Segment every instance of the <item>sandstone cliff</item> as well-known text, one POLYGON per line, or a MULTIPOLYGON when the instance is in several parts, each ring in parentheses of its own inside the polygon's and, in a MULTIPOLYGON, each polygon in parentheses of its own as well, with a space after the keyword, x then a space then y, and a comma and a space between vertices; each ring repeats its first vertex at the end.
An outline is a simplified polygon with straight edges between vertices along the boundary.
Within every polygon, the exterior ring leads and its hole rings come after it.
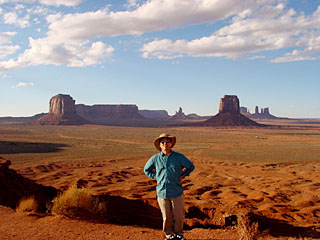
POLYGON ((227 113, 238 114, 240 113, 239 100, 237 96, 233 95, 225 95, 223 99, 222 97, 220 100, 219 109, 219 113, 227 113))
POLYGON ((69 95, 58 94, 50 99, 49 109, 49 113, 38 119, 33 123, 44 125, 79 125, 89 123, 89 122, 78 115, 77 115, 75 107, 75 100, 69 95))

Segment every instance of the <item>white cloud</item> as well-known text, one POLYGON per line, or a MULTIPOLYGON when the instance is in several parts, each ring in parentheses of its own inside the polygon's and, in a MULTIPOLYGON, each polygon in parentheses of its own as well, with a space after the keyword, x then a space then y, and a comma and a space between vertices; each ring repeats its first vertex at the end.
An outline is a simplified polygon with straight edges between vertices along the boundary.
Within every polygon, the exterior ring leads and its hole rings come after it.
POLYGON ((6 58, 5 57, 10 55, 14 53, 21 48, 18 46, 0 46, 0 59, 6 58))
POLYGON ((5 24, 9 24, 18 26, 22 28, 24 28, 30 25, 29 22, 30 16, 28 15, 23 16, 25 17, 19 18, 19 16, 14 12, 9 12, 5 14, 4 13, 3 19, 4 17, 4 22, 5 24))
POLYGON ((3 43, 10 42, 12 37, 16 35, 16 32, 0 32, 0 45, 3 43))
POLYGON ((20 10, 25 8, 25 6, 21 4, 17 4, 14 8, 16 10, 20 10))
POLYGON ((20 87, 33 86, 34 86, 34 83, 32 82, 19 82, 17 86, 20 87))
POLYGON ((85 0, 0 0, 0 4, 9 3, 31 3, 38 2, 45 5, 53 5, 57 6, 61 5, 68 6, 75 6, 83 2, 85 0))
POLYGON ((15 46, 11 45, 7 45, 5 44, 11 43, 11 38, 16 35, 16 32, 3 32, 1 33, 0 34, 0 59, 5 58, 5 57, 10 55, 16 52, 20 47, 16 45, 15 46))
POLYGON ((260 56, 262 55, 258 56, 254 56, 249 58, 249 60, 263 59, 267 58, 264 56, 260 56))
POLYGON ((75 6, 83 2, 85 0, 40 0, 38 1, 42 4, 49 5, 54 5, 58 6, 60 5, 71 6, 75 6))
POLYGON ((34 86, 34 83, 32 82, 20 82, 16 85, 11 87, 14 88, 21 87, 34 86))
POLYGON ((139 1, 137 0, 128 0, 126 4, 125 5, 126 8, 130 10, 130 9, 137 8, 139 5, 139 1))
POLYGON ((95 42, 88 46, 87 42, 81 42, 71 41, 63 43, 59 42, 51 41, 47 38, 39 39, 34 39, 30 38, 29 40, 30 48, 20 55, 16 61, 12 59, 8 61, 0 62, 0 71, 2 71, 14 68, 21 67, 39 65, 45 64, 60 65, 64 65, 76 67, 83 66, 100 64, 106 59, 110 58, 112 53, 114 49, 110 46, 102 42, 95 42))
MULTIPOLYGON (((137 5, 138 7, 132 11, 128 11, 110 12, 106 10, 101 10, 94 12, 90 12, 74 14, 68 14, 52 20, 48 19, 51 23, 49 27, 50 31, 49 33, 58 37, 70 39, 81 39, 100 36, 109 36, 143 34, 143 33, 189 25, 213 22, 233 15, 237 13, 247 12, 251 8, 258 6, 261 1, 245 0, 240 1, 236 0, 213 1, 205 0, 150 0, 141 5, 137 5)), ((128 3, 131 4, 137 4, 136 0, 128 3)))
POLYGON ((46 16, 53 13, 53 10, 50 9, 46 7, 42 6, 34 6, 36 7, 28 8, 27 11, 29 14, 32 14, 46 16))

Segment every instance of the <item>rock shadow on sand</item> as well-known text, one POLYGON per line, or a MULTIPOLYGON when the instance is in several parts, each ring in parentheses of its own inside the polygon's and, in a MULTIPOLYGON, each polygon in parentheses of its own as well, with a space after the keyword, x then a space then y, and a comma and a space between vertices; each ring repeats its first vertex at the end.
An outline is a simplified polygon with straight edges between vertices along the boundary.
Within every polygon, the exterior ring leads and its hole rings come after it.
POLYGON ((106 215, 107 221, 114 224, 125 225, 132 225, 141 226, 154 229, 161 229, 162 225, 162 218, 161 213, 159 209, 153 206, 155 204, 150 204, 149 201, 138 200, 128 199, 120 196, 102 195, 98 195, 99 202, 105 202, 107 205, 107 210, 106 215))
POLYGON ((252 222, 256 222, 258 223, 260 232, 262 232, 267 231, 271 236, 276 237, 289 237, 296 238, 294 237, 305 238, 314 238, 319 239, 320 237, 320 232, 316 229, 312 227, 300 227, 292 225, 282 220, 274 219, 259 215, 253 213, 249 213, 248 217, 250 218, 249 222, 254 223, 252 222))
POLYGON ((53 143, 33 142, 20 142, 4 141, 0 141, 0 154, 7 154, 28 153, 42 153, 57 152, 62 151, 64 147, 69 147, 69 145, 65 144, 53 143))

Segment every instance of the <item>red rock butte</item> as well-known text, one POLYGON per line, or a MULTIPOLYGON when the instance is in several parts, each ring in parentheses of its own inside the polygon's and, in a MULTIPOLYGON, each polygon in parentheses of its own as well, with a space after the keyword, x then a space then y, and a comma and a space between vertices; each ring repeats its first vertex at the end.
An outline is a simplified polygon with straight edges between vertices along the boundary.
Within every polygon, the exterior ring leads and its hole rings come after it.
POLYGON ((58 94, 50 99, 49 113, 40 118, 34 122, 35 124, 48 125, 79 125, 89 123, 89 122, 78 115, 77 115, 75 107, 75 101, 70 95, 58 94))
POLYGON ((244 126, 248 127, 250 126, 261 127, 265 125, 263 125, 258 123, 246 117, 240 113, 240 106, 238 97, 235 95, 224 95, 224 97, 220 99, 219 112, 219 113, 205 121, 200 123, 193 124, 193 125, 202 126, 210 126, 214 127, 227 126, 244 126))

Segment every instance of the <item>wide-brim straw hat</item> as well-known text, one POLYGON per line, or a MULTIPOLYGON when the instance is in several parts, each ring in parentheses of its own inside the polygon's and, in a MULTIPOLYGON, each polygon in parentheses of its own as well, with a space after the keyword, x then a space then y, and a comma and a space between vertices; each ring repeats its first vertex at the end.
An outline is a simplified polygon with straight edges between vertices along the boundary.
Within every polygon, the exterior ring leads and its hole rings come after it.
POLYGON ((160 144, 160 140, 163 138, 169 138, 171 141, 171 148, 174 147, 174 146, 176 142, 176 137, 166 133, 162 133, 161 135, 154 140, 154 144, 156 148, 160 151, 161 151, 160 144))

